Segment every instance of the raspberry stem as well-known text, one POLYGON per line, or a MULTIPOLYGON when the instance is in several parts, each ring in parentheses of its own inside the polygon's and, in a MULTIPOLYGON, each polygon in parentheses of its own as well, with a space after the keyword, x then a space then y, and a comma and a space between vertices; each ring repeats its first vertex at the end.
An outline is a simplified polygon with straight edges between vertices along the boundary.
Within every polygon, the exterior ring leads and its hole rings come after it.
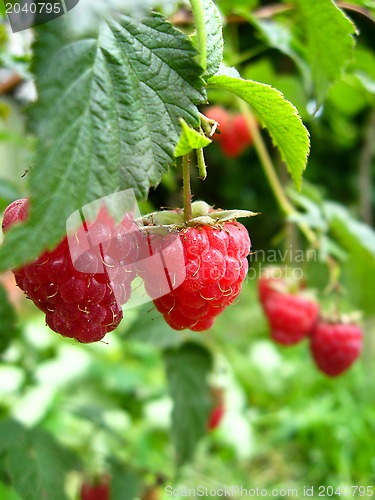
POLYGON ((191 193, 190 176, 190 155, 188 154, 183 157, 183 186, 184 208, 184 221, 187 222, 192 219, 192 212, 191 201, 192 197, 191 193))
POLYGON ((204 155, 203 148, 201 148, 196 150, 197 154, 197 160, 199 172, 199 177, 201 180, 205 180, 207 176, 207 167, 206 167, 204 155))

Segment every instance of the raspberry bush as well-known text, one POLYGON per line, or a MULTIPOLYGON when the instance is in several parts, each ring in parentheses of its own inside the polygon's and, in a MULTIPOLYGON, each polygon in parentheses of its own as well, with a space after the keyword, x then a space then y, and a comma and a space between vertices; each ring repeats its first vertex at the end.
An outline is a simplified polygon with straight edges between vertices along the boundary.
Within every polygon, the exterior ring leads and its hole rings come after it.
MULTIPOLYGON (((33 18, 33 28, 15 33, 17 25, 0 4, 0 204, 3 231, 0 249, 0 498, 6 500, 74 500, 81 498, 162 500, 186 496, 179 488, 223 488, 234 483, 250 491, 257 487, 273 491, 292 485, 301 498, 307 485, 316 496, 324 486, 327 495, 348 496, 344 485, 358 485, 357 495, 372 496, 373 458, 369 438, 373 429, 373 334, 375 262, 374 206, 371 194, 374 132, 372 2, 293 1, 278 5, 260 1, 193 0, 182 8, 177 1, 99 2, 70 4, 51 20, 47 11, 33 18)), ((23 5, 22 22, 29 18, 23 5)))

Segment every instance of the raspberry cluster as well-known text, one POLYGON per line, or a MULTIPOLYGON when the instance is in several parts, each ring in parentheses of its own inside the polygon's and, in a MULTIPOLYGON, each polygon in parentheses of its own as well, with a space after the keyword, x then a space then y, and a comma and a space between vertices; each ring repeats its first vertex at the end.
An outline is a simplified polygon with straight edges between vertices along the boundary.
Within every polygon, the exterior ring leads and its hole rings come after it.
POLYGON ((296 284, 290 282, 281 276, 280 269, 269 268, 260 278, 258 284, 258 292, 261 303, 270 325, 271 338, 280 344, 287 345, 296 344, 306 337, 310 337, 310 351, 317 366, 322 372, 331 377, 337 376, 348 370, 360 354, 362 347, 362 340, 363 334, 361 328, 356 324, 341 318, 324 319, 319 317, 320 311, 319 305, 314 301, 301 294, 300 286, 296 289, 296 284), (290 288, 295 287, 294 293, 290 293, 290 288))
MULTIPOLYGON (((115 330, 122 318, 121 305, 127 302, 131 294, 131 282, 136 275, 130 263, 136 260, 138 252, 136 240, 131 238, 132 222, 130 218, 125 218, 118 226, 103 208, 94 222, 80 227, 73 237, 64 239, 54 251, 46 251, 34 262, 14 271, 16 283, 46 316, 46 322, 50 328, 64 336, 74 338, 83 343, 94 342, 102 339, 106 333, 115 330), (72 256, 77 258, 73 263, 72 256)), ((28 211, 28 199, 22 199, 16 201, 9 206, 4 214, 3 227, 4 232, 13 224, 26 219, 28 211)))
POLYGON ((219 132, 213 136, 214 140, 218 142, 224 155, 230 158, 235 158, 241 155, 245 149, 251 145, 253 141, 243 114, 230 114, 225 109, 220 106, 211 106, 205 110, 205 115, 210 119, 216 121, 219 125, 219 132))
MULTIPOLYGON (((246 228, 241 224, 235 221, 229 221, 221 225, 190 227, 182 230, 179 234, 185 260, 184 267, 187 273, 181 285, 161 297, 153 300, 157 310, 163 315, 165 320, 173 329, 180 330, 188 329, 198 332, 211 328, 217 315, 233 302, 239 294, 248 270, 248 263, 246 258, 250 250, 250 239, 246 228)), ((153 292, 148 290, 151 297, 153 292)))
MULTIPOLYGON (((52 251, 45 251, 37 260, 14 271, 17 284, 45 315, 47 325, 56 332, 84 343, 97 341, 116 328, 122 319, 122 306, 130 299, 132 280, 138 275, 143 279, 147 293, 170 326, 178 331, 188 328, 194 331, 205 331, 213 325, 215 317, 234 301, 239 294, 248 269, 247 256, 250 250, 250 240, 246 227, 234 220, 232 210, 228 219, 207 225, 207 218, 199 219, 201 211, 206 215, 213 210, 203 202, 196 202, 194 209, 198 214, 192 227, 185 226, 178 210, 172 212, 178 223, 171 226, 152 223, 142 232, 128 213, 117 226, 104 206, 93 221, 86 221, 52 251)), ((14 223, 24 221, 28 215, 28 199, 22 199, 12 203, 4 212, 3 227, 4 233, 14 223)), ((219 211, 222 219, 228 216, 227 212, 219 211)))

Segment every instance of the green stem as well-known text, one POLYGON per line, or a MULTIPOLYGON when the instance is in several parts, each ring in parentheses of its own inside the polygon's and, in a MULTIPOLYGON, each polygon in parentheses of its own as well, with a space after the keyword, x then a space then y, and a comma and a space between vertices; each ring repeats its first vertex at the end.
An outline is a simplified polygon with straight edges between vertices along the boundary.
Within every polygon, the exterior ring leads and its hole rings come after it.
POLYGON ((204 12, 203 5, 201 0, 190 0, 191 5, 193 14, 195 20, 197 36, 197 47, 199 54, 199 63, 205 72, 207 68, 207 36, 206 32, 204 12))
POLYGON ((203 148, 200 148, 196 150, 197 154, 197 160, 199 173, 199 177, 201 180, 205 180, 207 176, 207 167, 206 167, 204 155, 203 148))
MULTIPOLYGON (((253 143, 263 169, 276 199, 281 209, 286 216, 290 216, 298 213, 287 197, 283 187, 276 173, 276 171, 271 158, 266 147, 254 117, 248 105, 247 105, 240 99, 238 99, 239 106, 246 120, 250 132, 253 139, 253 143)), ((318 246, 318 241, 316 235, 307 224, 301 221, 296 223, 311 245, 318 246)))
POLYGON ((183 186, 184 208, 184 221, 187 222, 192 218, 192 212, 191 201, 192 197, 191 193, 190 176, 190 154, 183 156, 183 186))

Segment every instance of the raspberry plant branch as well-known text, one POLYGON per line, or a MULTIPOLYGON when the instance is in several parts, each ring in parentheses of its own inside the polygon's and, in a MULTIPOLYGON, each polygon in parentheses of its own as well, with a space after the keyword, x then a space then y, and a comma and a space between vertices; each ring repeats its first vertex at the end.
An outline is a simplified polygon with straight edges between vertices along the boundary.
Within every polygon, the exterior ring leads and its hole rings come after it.
POLYGON ((188 154, 183 156, 183 188, 184 210, 184 221, 187 222, 192 218, 192 213, 191 200, 192 196, 191 192, 190 175, 190 155, 188 154))
POLYGON ((200 65, 204 71, 207 69, 207 40, 204 15, 202 0, 190 0, 190 2, 196 26, 197 40, 197 47, 199 54, 198 60, 200 65))

